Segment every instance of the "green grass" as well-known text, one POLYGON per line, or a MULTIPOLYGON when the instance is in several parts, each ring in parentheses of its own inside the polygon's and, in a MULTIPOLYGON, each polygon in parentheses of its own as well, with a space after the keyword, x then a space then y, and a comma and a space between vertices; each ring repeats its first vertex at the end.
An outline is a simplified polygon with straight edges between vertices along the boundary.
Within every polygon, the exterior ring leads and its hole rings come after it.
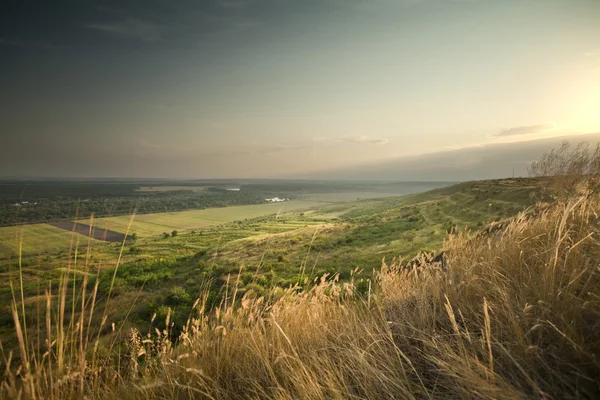
POLYGON ((367 252, 396 236, 408 233, 425 241, 432 229, 451 221, 475 224, 495 220, 526 206, 529 192, 508 184, 492 199, 483 195, 504 185, 474 183, 440 193, 350 205, 339 221, 319 222, 314 214, 289 213, 276 218, 269 216, 229 224, 197 234, 142 240, 137 246, 177 246, 185 242, 208 246, 190 257, 158 257, 126 261, 116 270, 103 270, 104 281, 90 273, 61 268, 60 291, 36 292, 26 284, 23 298, 12 301, 9 315, 1 314, 2 351, 5 373, 0 390, 2 398, 220 398, 290 399, 295 398, 519 399, 534 398, 599 398, 600 296, 598 225, 598 198, 581 198, 552 204, 513 221, 494 234, 458 234, 445 244, 446 266, 425 261, 412 267, 391 262, 365 277, 344 258, 354 251, 367 252), (338 256, 338 275, 313 277, 314 253, 338 256), (222 256, 238 263, 234 271, 224 267, 222 256), (16 340, 4 340, 12 328, 16 340), (110 307, 105 307, 107 293, 112 293, 110 307), (296 253, 304 255, 299 265, 293 257, 296 253))
POLYGON ((359 200, 386 197, 398 196, 398 194, 387 192, 336 192, 332 193, 313 193, 299 196, 299 198, 303 200, 310 201, 331 203, 344 202, 353 202, 359 200))
MULTIPOLYGON (((423 250, 438 251, 452 227, 479 229, 491 222, 514 215, 529 205, 533 186, 523 181, 488 181, 467 183, 419 194, 332 204, 302 201, 178 212, 137 215, 130 233, 137 233, 137 240, 126 244, 120 267, 116 274, 115 289, 110 321, 120 322, 129 314, 129 325, 145 329, 149 319, 164 303, 173 288, 180 287, 195 295, 210 281, 213 301, 220 301, 221 289, 229 275, 235 280, 241 270, 240 294, 250 289, 261 294, 273 286, 286 287, 326 273, 339 273, 343 280, 349 279, 351 269, 360 268, 367 277, 380 266, 383 258, 389 260, 399 256, 410 258, 423 250), (162 232, 179 231, 176 237, 163 237, 162 232), (129 311, 136 296, 144 301, 129 311)), ((28 256, 25 251, 23 279, 26 297, 44 299, 38 295, 40 283, 51 279, 55 288, 59 285, 59 272, 74 260, 65 252, 40 258, 28 256)), ((91 281, 100 280, 100 296, 107 296, 106 283, 112 279, 121 244, 96 242, 90 260, 91 269, 87 275, 91 281)), ((15 259, 2 263, 4 280, 0 284, 0 303, 10 301, 9 280, 20 280, 15 259)), ((96 219, 95 226, 125 233, 129 216, 96 219)), ((71 233, 58 229, 59 236, 54 242, 57 249, 68 250, 71 233)), ((0 321, 10 321, 8 310, 0 311, 0 321)), ((80 267, 73 265, 73 278, 81 279, 80 267)), ((47 235, 40 234, 38 244, 45 240, 47 235)), ((26 250, 35 250, 34 242, 26 250)), ((87 237, 79 240, 87 244, 87 237)), ((24 228, 33 230, 33 224, 24 228)))
MULTIPOLYGON (((290 201, 288 202, 241 206, 236 206, 177 212, 145 214, 135 216, 130 232, 135 233, 140 237, 147 237, 177 230, 201 229, 239 220, 248 219, 268 215, 306 209, 322 205, 322 203, 311 201, 290 201)), ((115 217, 101 218, 94 221, 97 227, 108 229, 124 233, 127 229, 130 220, 130 216, 117 216, 115 217)))
MULTIPOLYGON (((15 257, 19 254, 19 247, 22 246, 22 255, 36 255, 52 253, 68 250, 72 243, 78 242, 87 244, 88 240, 86 236, 71 232, 45 224, 31 224, 8 227, 0 227, 0 259, 4 258, 15 257)), ((99 242, 92 239, 95 244, 99 242)))

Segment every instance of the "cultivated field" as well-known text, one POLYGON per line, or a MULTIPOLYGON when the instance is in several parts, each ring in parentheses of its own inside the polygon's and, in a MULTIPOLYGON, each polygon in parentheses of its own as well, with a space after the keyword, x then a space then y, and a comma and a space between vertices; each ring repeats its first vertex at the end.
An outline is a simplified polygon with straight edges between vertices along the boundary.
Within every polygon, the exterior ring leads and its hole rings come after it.
POLYGON ((138 192, 158 192, 179 191, 189 191, 198 192, 206 190, 207 186, 143 186, 136 190, 138 192))
POLYGON ((399 194, 387 192, 341 192, 337 193, 333 192, 327 193, 314 193, 303 195, 299 198, 306 201, 325 202, 329 203, 336 202, 350 202, 360 200, 377 198, 394 196, 398 196, 399 194))
MULTIPOLYGON (((0 227, 0 259, 18 257, 20 246, 23 255, 36 255, 49 253, 53 253, 69 249, 72 243, 88 244, 88 238, 82 235, 66 230, 46 224, 31 224, 9 227, 0 227)), ((93 243, 99 243, 97 240, 91 239, 93 243)))
POLYGON ((91 226, 87 224, 69 221, 60 221, 49 223, 49 225, 80 234, 91 237, 98 240, 109 242, 122 242, 126 239, 126 235, 122 233, 104 229, 100 229, 96 226, 91 226))
MULTIPOLYGON (((136 233, 138 237, 147 237, 177 230, 200 229, 234 221, 259 217, 272 214, 308 209, 324 205, 320 202, 298 201, 268 204, 215 208, 177 212, 136 215, 129 233, 136 233)), ((10 227, 0 227, 0 259, 12 258, 18 256, 20 244, 22 255, 34 255, 58 252, 68 250, 72 242, 86 244, 88 240, 86 236, 46 224, 30 224, 10 227)), ((94 227, 98 230, 105 229, 121 233, 126 233, 131 216, 117 216, 115 217, 101 218, 94 220, 94 227)), ((77 222, 89 225, 90 219, 82 219, 77 222)), ((93 239, 95 245, 103 242, 93 239)))
MULTIPOLYGON (((272 214, 309 209, 324 204, 320 202, 302 201, 291 201, 287 202, 256 205, 236 206, 177 212, 136 215, 130 229, 129 234, 136 233, 138 237, 144 237, 161 234, 165 232, 169 233, 174 230, 200 229, 238 220, 248 219, 272 214)), ((117 217, 100 218, 95 221, 95 226, 104 229, 125 233, 130 221, 130 216, 115 216, 117 217)))

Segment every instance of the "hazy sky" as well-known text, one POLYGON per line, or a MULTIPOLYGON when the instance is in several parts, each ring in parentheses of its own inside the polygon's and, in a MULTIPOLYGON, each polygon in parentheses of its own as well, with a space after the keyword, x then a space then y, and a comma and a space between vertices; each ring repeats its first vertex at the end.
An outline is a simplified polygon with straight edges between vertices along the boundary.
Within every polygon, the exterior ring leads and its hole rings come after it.
POLYGON ((600 0, 227 0, 51 1, 3 0, 0 13, 0 176, 106 176, 191 178, 297 176, 405 156, 478 146, 600 131, 600 0))

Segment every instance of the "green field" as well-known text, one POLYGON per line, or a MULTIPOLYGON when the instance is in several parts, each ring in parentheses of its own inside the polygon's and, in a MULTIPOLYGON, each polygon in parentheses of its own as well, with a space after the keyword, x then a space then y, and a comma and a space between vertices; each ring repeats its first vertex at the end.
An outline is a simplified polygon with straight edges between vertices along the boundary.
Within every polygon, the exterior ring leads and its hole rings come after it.
MULTIPOLYGON (((239 220, 254 218, 267 215, 309 209, 324 204, 320 202, 308 201, 290 201, 288 202, 241 206, 236 206, 177 212, 136 215, 130 229, 129 233, 135 233, 140 237, 159 235, 165 232, 169 233, 173 230, 180 230, 199 229, 209 227, 239 220)), ((114 217, 102 218, 95 220, 95 226, 124 233, 126 232, 131 218, 130 216, 118 216, 114 217)))
POLYGON ((205 186, 143 186, 135 190, 138 192, 158 192, 181 191, 187 191, 198 192, 205 191, 207 187, 205 186))
MULTIPOLYGON (((136 233, 140 238, 158 235, 175 230, 185 231, 191 229, 199 229, 219 225, 237 220, 253 218, 267 215, 307 209, 324 205, 320 202, 300 201, 289 201, 289 202, 242 206, 237 206, 177 212, 136 215, 130 233, 136 233)), ((19 226, 5 227, 0 227, 0 259, 4 258, 17 257, 21 245, 22 255, 35 255, 59 252, 69 250, 72 242, 87 244, 88 237, 45 224, 28 224, 19 226)), ((115 217, 101 218, 94 220, 94 226, 124 233, 127 229, 131 216, 117 216, 115 217)), ((92 243, 97 246, 103 242, 92 239, 92 243)), ((82 223, 89 224, 89 219, 77 220, 82 223)))
POLYGON ((398 194, 387 192, 336 192, 332 193, 313 193, 299 196, 299 198, 306 201, 325 202, 329 203, 336 202, 351 202, 360 200, 385 197, 398 196, 398 194))
MULTIPOLYGON (((23 255, 37 255, 57 252, 70 249, 72 243, 74 244, 78 242, 82 245, 88 243, 88 237, 61 229, 47 224, 31 224, 9 227, 0 227, 0 258, 16 257, 19 253, 20 246, 23 255)), ((95 244, 100 243, 93 239, 89 239, 95 244)))

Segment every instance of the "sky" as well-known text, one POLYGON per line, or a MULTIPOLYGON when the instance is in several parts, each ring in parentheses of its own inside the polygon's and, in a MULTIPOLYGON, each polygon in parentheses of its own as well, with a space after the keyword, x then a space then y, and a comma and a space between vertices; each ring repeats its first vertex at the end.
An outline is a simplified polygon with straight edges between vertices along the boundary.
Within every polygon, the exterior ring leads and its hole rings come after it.
MULTIPOLYGON (((316 177, 352 177, 362 166, 411 162, 416 166, 438 155, 463 166, 462 155, 480 149, 519 149, 555 137, 575 137, 600 131, 600 0, 237 0, 51 1, 4 0, 0 6, 0 176, 23 177, 284 178, 316 177)), ((497 169, 486 172, 486 176, 506 176, 511 162, 500 159, 497 169)), ((479 177, 477 168, 459 177, 479 177)), ((435 179, 435 169, 424 179, 435 179)))

